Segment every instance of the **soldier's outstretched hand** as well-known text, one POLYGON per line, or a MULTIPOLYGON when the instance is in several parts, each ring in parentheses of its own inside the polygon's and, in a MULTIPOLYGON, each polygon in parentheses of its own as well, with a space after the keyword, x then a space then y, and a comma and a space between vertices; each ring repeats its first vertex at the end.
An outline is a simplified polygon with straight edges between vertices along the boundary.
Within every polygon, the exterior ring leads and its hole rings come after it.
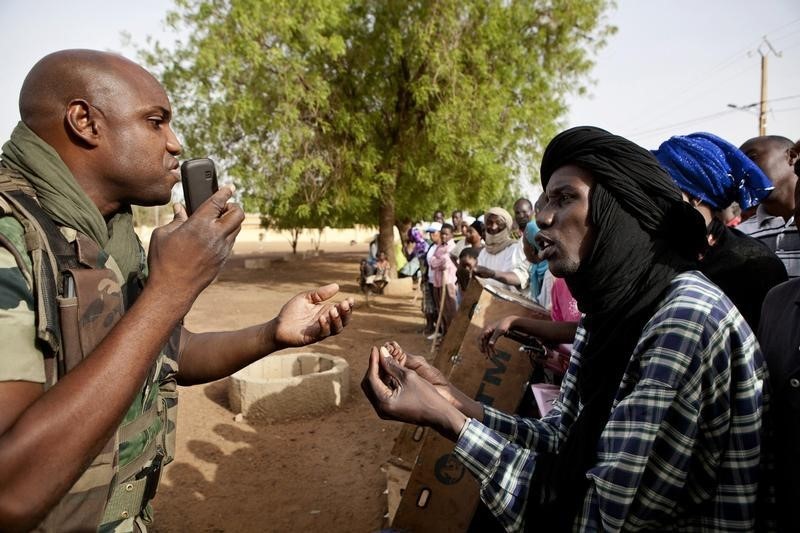
POLYGON ((349 297, 337 304, 330 301, 338 292, 339 288, 338 284, 329 284, 310 291, 303 292, 290 299, 282 308, 275 320, 275 342, 281 348, 303 346, 317 342, 329 336, 338 334, 349 322, 354 304, 353 298, 349 297))

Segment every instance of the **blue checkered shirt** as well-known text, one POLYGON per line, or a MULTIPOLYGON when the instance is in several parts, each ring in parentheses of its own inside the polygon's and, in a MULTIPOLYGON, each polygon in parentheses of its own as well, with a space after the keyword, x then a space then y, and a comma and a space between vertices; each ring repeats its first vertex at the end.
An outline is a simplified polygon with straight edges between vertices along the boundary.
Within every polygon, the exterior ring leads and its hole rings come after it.
MULTIPOLYGON (((677 275, 655 314, 645 326, 621 382, 607 424, 598 443, 597 462, 586 474, 591 482, 573 526, 578 531, 662 530, 699 531, 754 531, 760 464, 762 401, 765 366, 755 337, 741 316, 720 290, 697 271, 677 275)), ((483 423, 470 419, 462 430, 454 452, 479 481, 481 498, 508 531, 523 531, 529 483, 536 465, 536 452, 556 452, 582 408, 575 383, 588 333, 579 325, 569 367, 553 410, 542 420, 510 416, 486 406, 483 423)))

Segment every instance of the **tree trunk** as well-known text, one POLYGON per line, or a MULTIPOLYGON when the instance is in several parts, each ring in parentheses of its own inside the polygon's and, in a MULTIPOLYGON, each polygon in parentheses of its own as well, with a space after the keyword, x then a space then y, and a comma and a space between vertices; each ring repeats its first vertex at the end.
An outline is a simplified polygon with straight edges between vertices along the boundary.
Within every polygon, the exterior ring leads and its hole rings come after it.
POLYGON ((318 235, 316 240, 314 243, 314 248, 315 252, 319 252, 320 247, 321 243, 321 239, 324 229, 325 228, 317 228, 318 230, 318 235))
POLYGON ((296 253, 298 243, 301 230, 299 229, 293 229, 289 231, 291 236, 290 241, 293 255, 297 254, 296 253))
POLYGON ((378 245, 379 251, 385 252, 391 265, 390 278, 397 278, 397 272, 393 231, 395 223, 395 210, 394 195, 386 192, 381 199, 379 209, 379 234, 378 245))

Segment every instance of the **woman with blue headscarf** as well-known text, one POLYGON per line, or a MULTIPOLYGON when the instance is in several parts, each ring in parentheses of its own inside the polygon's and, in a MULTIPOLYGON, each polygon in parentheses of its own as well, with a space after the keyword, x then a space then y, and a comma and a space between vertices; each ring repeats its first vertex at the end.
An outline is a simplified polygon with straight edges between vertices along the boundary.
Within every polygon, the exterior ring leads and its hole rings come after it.
POLYGON ((534 240, 540 229, 534 220, 529 221, 524 230, 524 235, 523 248, 526 259, 530 262, 529 271, 529 289, 530 299, 539 303, 548 310, 550 308, 550 297, 549 292, 552 285, 552 279, 545 279, 553 276, 548 274, 548 264, 546 260, 541 260, 538 256, 538 247, 534 240))
POLYGON ((715 215, 736 200, 744 211, 760 203, 774 187, 760 168, 735 146, 710 133, 694 133, 686 136, 675 136, 666 141, 653 153, 670 175, 689 203, 704 217, 707 227, 708 248, 700 258, 701 271, 711 280, 720 287, 737 307, 753 330, 757 330, 763 300, 770 288, 788 279, 786 270, 782 262, 767 246, 735 229, 726 227, 715 215))

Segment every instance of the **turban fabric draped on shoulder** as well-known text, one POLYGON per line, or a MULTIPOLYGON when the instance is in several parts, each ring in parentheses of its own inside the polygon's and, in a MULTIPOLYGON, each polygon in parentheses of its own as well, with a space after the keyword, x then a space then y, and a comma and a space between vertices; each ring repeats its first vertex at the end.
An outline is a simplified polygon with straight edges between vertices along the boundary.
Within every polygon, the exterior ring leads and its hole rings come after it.
MULTIPOLYGON (((643 329, 677 273, 695 268, 698 256, 707 244, 703 219, 683 198, 672 180, 650 152, 628 140, 595 127, 576 127, 563 132, 554 138, 545 150, 541 166, 541 178, 545 191, 553 172, 570 164, 589 172, 593 178, 589 202, 589 222, 593 228, 594 242, 587 258, 582 258, 577 272, 564 278, 585 317, 582 322, 588 336, 577 378, 577 386, 583 408, 557 455, 539 454, 529 497, 528 522, 541 529, 544 515, 553 521, 549 526, 558 530, 569 529, 589 485, 585 473, 595 463, 598 443, 624 372, 643 329)), ((548 228, 540 224, 541 230, 546 233, 548 228)))
POLYGON ((653 153, 660 163, 668 172, 680 190, 718 210, 728 207, 733 201, 737 201, 743 210, 759 204, 774 188, 771 182, 759 167, 735 146, 712 134, 700 132, 684 136, 675 136, 664 142, 653 153))

